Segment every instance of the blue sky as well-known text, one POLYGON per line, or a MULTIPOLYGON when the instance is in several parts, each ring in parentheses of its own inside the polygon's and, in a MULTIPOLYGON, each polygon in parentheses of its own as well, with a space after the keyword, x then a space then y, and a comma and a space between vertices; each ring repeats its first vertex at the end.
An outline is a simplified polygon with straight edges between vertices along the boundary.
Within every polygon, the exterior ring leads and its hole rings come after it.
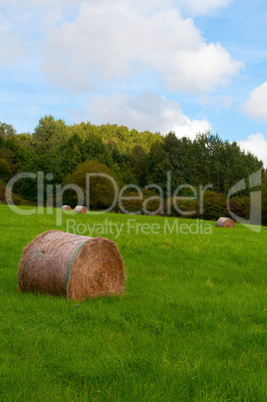
POLYGON ((220 135, 224 140, 237 141, 242 148, 255 154, 267 164, 267 4, 262 0, 89 0, 23 0, 0 0, 0 121, 12 124, 18 132, 33 132, 40 118, 47 114, 64 119, 68 124, 89 121, 94 124, 113 123, 164 134, 174 129, 178 137, 185 135, 192 138, 199 132, 211 131, 220 135))

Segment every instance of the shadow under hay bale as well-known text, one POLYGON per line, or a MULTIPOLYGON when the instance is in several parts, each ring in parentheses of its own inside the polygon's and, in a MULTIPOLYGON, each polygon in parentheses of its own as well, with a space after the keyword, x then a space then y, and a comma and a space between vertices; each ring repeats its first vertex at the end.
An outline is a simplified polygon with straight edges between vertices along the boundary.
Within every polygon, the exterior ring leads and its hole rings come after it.
POLYGON ((124 290, 124 282, 125 278, 123 261, 121 256, 115 243, 107 239, 99 237, 94 238, 66 233, 62 231, 54 230, 49 230, 39 235, 25 247, 19 266, 18 273, 18 280, 19 290, 23 290, 29 292, 37 292, 68 297, 77 300, 83 300, 89 297, 97 297, 105 295, 122 294, 124 290))
POLYGON ((68 205, 63 205, 62 208, 62 210, 71 210, 72 208, 68 205))
POLYGON ((235 224, 234 220, 230 219, 232 218, 225 217, 221 217, 217 220, 216 225, 216 227, 229 228, 235 228, 235 224))
POLYGON ((76 213, 87 213, 87 208, 84 206, 79 206, 77 205, 74 210, 76 213))

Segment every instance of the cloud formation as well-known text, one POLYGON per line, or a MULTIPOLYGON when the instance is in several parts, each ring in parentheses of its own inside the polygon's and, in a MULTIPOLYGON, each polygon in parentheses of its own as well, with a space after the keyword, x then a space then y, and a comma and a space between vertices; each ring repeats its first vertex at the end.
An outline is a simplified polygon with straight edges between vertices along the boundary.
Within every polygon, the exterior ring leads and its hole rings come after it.
POLYGON ((131 7, 131 1, 117 1, 109 2, 103 1, 82 3, 78 17, 73 22, 66 22, 48 31, 45 42, 45 55, 42 66, 46 75, 56 88, 66 88, 72 91, 77 92, 96 90, 107 84, 115 82, 119 86, 129 85, 128 78, 139 77, 143 71, 149 71, 157 76, 158 82, 162 82, 166 90, 175 92, 181 90, 196 93, 215 90, 219 86, 227 85, 231 77, 239 72, 242 63, 232 59, 231 55, 218 43, 206 43, 200 32, 195 26, 193 20, 189 18, 182 18, 178 9, 163 7, 146 17, 136 8, 131 7))
POLYGON ((179 103, 151 93, 144 93, 138 96, 131 96, 121 92, 116 92, 109 96, 96 96, 87 101, 84 113, 74 115, 69 111, 70 117, 80 121, 87 120, 94 124, 104 124, 108 123, 113 124, 124 125, 131 129, 135 129, 139 131, 143 131, 148 130, 152 132, 160 132, 165 135, 173 130, 179 138, 185 136, 193 139, 198 132, 204 133, 210 130, 210 125, 208 121, 204 120, 191 120, 182 113, 179 103))
POLYGON ((250 96, 243 108, 244 112, 251 118, 257 121, 263 122, 267 121, 267 81, 261 85, 255 88, 250 94, 250 96))
MULTIPOLYGON (((160 131, 164 134, 173 129, 178 136, 186 135, 192 138, 196 133, 211 130, 208 120, 195 119, 188 111, 188 117, 183 114, 178 103, 167 98, 176 96, 181 101, 185 93, 199 96, 203 99, 210 96, 214 105, 214 92, 218 88, 229 84, 232 77, 238 74, 243 65, 241 61, 234 60, 229 52, 219 43, 208 42, 195 24, 193 18, 197 15, 211 15, 217 10, 228 5, 233 0, 54 0, 0 0, 1 9, 3 13, 0 28, 0 68, 11 76, 11 81, 27 83, 27 96, 35 76, 40 87, 33 89, 40 94, 42 105, 47 98, 46 109, 40 109, 53 113, 50 97, 46 98, 47 92, 56 98, 59 109, 60 98, 64 95, 64 104, 69 104, 69 114, 76 115, 71 109, 80 108, 86 98, 92 99, 87 102, 85 118, 100 124, 108 121, 133 127, 142 130, 160 131), (155 94, 164 94, 165 98, 155 94), (94 102, 99 106, 97 111, 94 102)), ((230 98, 223 98, 220 102, 225 107, 230 106, 231 102, 230 98)))
POLYGON ((258 132, 258 133, 250 135, 246 140, 242 141, 239 142, 240 148, 244 150, 253 154, 263 161, 265 169, 266 167, 267 169, 267 141, 264 136, 263 134, 258 132))

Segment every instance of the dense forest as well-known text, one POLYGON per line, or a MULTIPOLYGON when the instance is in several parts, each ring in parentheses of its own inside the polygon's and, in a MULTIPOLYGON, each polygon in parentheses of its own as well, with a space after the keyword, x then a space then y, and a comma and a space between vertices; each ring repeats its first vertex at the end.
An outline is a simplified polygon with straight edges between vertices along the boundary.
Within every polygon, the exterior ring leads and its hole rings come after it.
MULTIPOLYGON (((177 138, 175 133, 171 132, 164 136, 158 133, 131 131, 127 127, 108 124, 97 126, 87 123, 68 125, 61 119, 55 120, 52 115, 41 118, 33 133, 17 133, 11 125, 4 123, 0 123, 0 203, 6 200, 4 195, 6 183, 15 175, 20 172, 44 172, 46 178, 48 173, 53 173, 53 179, 49 180, 49 184, 64 184, 73 181, 80 184, 77 176, 85 174, 89 167, 88 162, 90 161, 90 171, 103 171, 114 177, 120 187, 130 183, 134 184, 142 188, 153 183, 159 185, 162 189, 165 197, 167 193, 166 182, 166 173, 170 172, 172 189, 184 184, 189 184, 197 188, 211 183, 213 187, 210 195, 218 205, 222 201, 230 188, 241 179, 246 178, 255 171, 262 169, 263 185, 263 207, 266 202, 265 197, 267 182, 266 173, 263 169, 263 163, 253 155, 242 151, 236 142, 223 141, 219 136, 208 133, 200 134, 193 140, 186 138, 177 138)), ((37 195, 36 188, 36 182, 30 179, 23 179, 15 187, 17 203, 36 202, 37 195)), ((248 190, 238 194, 240 200, 236 209, 245 217, 248 212, 248 207, 244 200, 250 194, 248 190)), ((101 205, 95 202, 92 207, 96 208, 101 205)), ((234 198, 233 205, 237 204, 237 197, 234 198)), ((70 199, 65 201, 75 202, 69 194, 70 199)))

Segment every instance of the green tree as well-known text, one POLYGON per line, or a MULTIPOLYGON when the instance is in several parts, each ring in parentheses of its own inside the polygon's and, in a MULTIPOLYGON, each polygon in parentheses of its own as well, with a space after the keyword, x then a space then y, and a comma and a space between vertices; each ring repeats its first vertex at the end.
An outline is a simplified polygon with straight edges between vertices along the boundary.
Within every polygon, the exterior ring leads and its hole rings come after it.
POLYGON ((152 145, 148 157, 148 164, 147 173, 148 183, 151 184, 155 183, 161 187, 166 193, 167 189, 166 184, 166 174, 171 168, 171 164, 168 158, 168 156, 164 148, 164 142, 158 141, 152 145))
POLYGON ((144 149, 140 145, 136 145, 129 153, 128 155, 127 155, 130 166, 131 173, 132 173, 135 179, 135 182, 142 187, 146 185, 147 184, 146 179, 146 175, 148 164, 148 156, 144 149))
POLYGON ((0 179, 6 182, 12 177, 12 172, 8 163, 6 159, 4 159, 0 158, 0 179))
POLYGON ((67 132, 67 127, 64 121, 60 119, 56 121, 52 115, 47 116, 47 115, 39 120, 39 124, 35 127, 33 135, 34 142, 37 144, 39 143, 43 143, 47 146, 48 144, 52 145, 52 143, 61 141, 62 139, 66 138, 67 132), (52 138, 55 141, 51 142, 52 138))
POLYGON ((15 136, 16 134, 16 132, 12 125, 5 123, 0 122, 0 137, 6 140, 15 136))
POLYGON ((81 137, 76 133, 68 137, 67 141, 64 141, 57 150, 58 158, 60 162, 61 180, 62 180, 75 169, 76 166, 83 162, 83 143, 81 137))
MULTIPOLYGON (((79 186, 85 193, 86 189, 86 174, 92 174, 99 173, 104 175, 102 176, 94 176, 90 177, 89 196, 90 207, 94 209, 98 209, 105 208, 111 205, 114 199, 115 192, 113 184, 107 176, 112 177, 116 181, 118 181, 113 171, 107 167, 107 166, 96 161, 90 161, 88 160, 77 166, 73 172, 73 173, 67 176, 62 184, 75 184, 79 186)), ((76 202, 76 197, 73 197, 73 193, 69 192, 69 200, 73 207, 76 202)))

